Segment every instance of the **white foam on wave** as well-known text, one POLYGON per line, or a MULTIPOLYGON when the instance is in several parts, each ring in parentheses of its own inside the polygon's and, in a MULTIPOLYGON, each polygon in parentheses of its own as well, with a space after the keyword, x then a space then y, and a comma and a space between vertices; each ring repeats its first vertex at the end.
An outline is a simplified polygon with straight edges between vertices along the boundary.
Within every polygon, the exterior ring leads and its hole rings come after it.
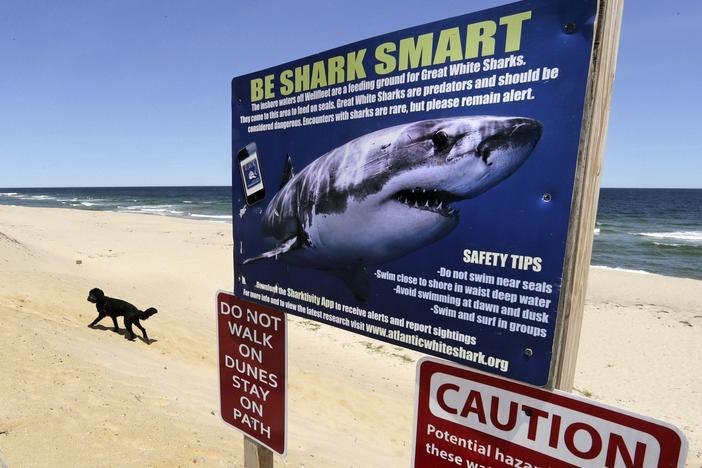
POLYGON ((163 207, 150 207, 146 206, 144 207, 125 207, 118 207, 120 211, 127 212, 136 213, 159 214, 169 214, 180 215, 185 213, 182 211, 172 209, 163 207))
POLYGON ((210 215, 194 214, 190 214, 189 216, 197 218, 213 219, 224 220, 232 220, 232 215, 210 215))
POLYGON ((677 231, 673 232, 666 232, 654 233, 656 232, 649 233, 643 232, 637 234, 640 236, 659 239, 669 239, 687 241, 698 242, 702 242, 702 231, 677 231))
POLYGON ((19 194, 15 192, 0 192, 0 196, 11 197, 15 197, 19 196, 19 194))
POLYGON ((668 247, 689 247, 689 245, 677 243, 667 242, 655 242, 654 240, 653 244, 657 246, 668 247))
POLYGON ((617 267, 611 267, 599 265, 591 265, 592 268, 601 269, 605 270, 618 271, 632 273, 648 275, 653 274, 649 272, 648 271, 640 270, 629 269, 617 267))
POLYGON ((118 208, 128 210, 140 211, 147 210, 154 210, 173 209, 176 205, 166 204, 160 205, 140 205, 122 206, 118 206, 118 208))
POLYGON ((601 229, 599 228, 595 228, 594 231, 594 235, 599 235, 601 231, 601 229))

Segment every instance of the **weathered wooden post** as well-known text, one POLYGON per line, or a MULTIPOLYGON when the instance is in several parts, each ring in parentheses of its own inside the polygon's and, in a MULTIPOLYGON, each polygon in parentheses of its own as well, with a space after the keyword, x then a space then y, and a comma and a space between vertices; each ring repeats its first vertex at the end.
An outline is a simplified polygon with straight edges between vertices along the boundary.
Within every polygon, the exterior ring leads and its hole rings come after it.
POLYGON ((548 387, 571 391, 573 386, 578 348, 583 315, 586 289, 591 257, 601 173, 610 109, 612 86, 614 80, 624 0, 599 0, 598 11, 582 127, 565 260, 552 367, 548 387))
POLYGON ((244 464, 245 468, 273 468, 273 452, 247 436, 244 436, 244 464))

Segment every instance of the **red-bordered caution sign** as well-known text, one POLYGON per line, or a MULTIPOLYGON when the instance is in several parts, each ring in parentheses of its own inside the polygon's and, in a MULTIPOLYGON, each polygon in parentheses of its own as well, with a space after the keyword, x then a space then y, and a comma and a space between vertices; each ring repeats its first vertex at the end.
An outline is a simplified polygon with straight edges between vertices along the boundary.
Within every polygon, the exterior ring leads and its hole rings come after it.
POLYGON ((687 450, 687 440, 678 429, 668 424, 559 391, 549 391, 480 373, 426 357, 418 362, 413 463, 414 467, 547 467, 551 466, 636 467, 683 467, 687 450))
POLYGON ((285 314, 274 309, 240 300, 230 293, 219 290, 216 297, 217 309, 219 364, 221 415, 224 421, 273 451, 285 456, 287 444, 287 330, 285 314))

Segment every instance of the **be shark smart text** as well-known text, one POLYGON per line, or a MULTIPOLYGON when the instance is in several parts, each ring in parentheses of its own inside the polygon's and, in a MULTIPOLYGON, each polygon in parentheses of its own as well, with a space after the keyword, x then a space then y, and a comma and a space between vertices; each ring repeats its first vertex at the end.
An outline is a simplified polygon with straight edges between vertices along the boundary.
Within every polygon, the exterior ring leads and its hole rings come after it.
MULTIPOLYGON (((463 27, 454 27, 443 29, 436 34, 432 32, 379 44, 372 53, 373 69, 377 75, 381 76, 396 72, 491 56, 500 51, 507 53, 520 51, 524 24, 532 18, 532 11, 524 12, 500 17, 496 21, 488 20, 468 24, 463 27)), ((250 79, 250 101, 255 102, 326 87, 366 78, 365 62, 370 56, 367 47, 311 63, 285 69, 277 74, 272 73, 250 79)))

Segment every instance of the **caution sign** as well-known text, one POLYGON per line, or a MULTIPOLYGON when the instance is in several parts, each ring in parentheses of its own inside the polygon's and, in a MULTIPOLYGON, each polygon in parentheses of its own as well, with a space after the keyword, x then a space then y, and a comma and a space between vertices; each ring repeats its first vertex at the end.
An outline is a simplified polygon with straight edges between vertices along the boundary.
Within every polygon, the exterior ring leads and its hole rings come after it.
POLYGON ((413 467, 551 467, 675 467, 683 467, 687 449, 687 440, 678 429, 668 424, 559 391, 548 391, 480 373, 428 358, 418 362, 413 467))
POLYGON ((240 300, 230 293, 221 291, 217 295, 217 306, 221 416, 225 422, 235 427, 271 450, 282 455, 286 454, 287 412, 287 331, 285 314, 277 310, 240 300))

